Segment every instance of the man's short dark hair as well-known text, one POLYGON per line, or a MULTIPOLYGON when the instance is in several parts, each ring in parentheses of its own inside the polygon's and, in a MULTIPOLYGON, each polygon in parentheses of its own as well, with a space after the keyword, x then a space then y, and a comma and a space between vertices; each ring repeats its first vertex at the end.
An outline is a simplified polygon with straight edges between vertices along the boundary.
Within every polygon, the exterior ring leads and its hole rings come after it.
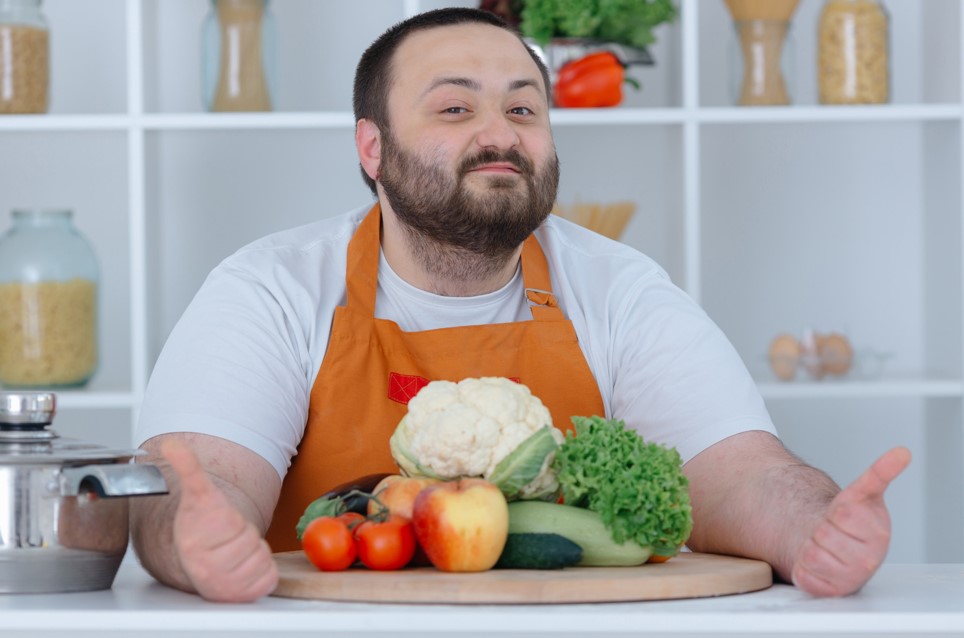
MULTIPOLYGON (((550 82, 548 69, 542 59, 525 43, 517 30, 493 13, 478 9, 454 7, 434 10, 418 14, 392 26, 368 47, 360 58, 355 74, 353 92, 353 108, 355 121, 366 119, 374 123, 384 135, 389 133, 389 121, 387 103, 388 93, 392 83, 391 60, 398 47, 407 36, 421 30, 466 23, 486 24, 504 29, 518 37, 538 67, 543 77, 547 98, 550 94, 550 82)), ((375 182, 362 168, 362 176, 372 192, 376 192, 375 182)))

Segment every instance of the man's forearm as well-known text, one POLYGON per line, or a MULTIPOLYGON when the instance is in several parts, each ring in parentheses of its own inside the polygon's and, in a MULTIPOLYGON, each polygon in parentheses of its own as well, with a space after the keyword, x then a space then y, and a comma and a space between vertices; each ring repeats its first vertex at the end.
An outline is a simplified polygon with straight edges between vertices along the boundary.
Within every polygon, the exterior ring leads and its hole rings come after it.
POLYGON ((693 505, 694 529, 688 544, 692 550, 758 558, 771 564, 780 578, 789 582, 792 569, 800 548, 824 515, 830 502, 840 489, 828 475, 804 463, 786 451, 777 439, 760 431, 732 437, 709 449, 688 464, 686 469, 691 481, 690 493, 693 505))
MULTIPOLYGON (((182 567, 173 537, 173 523, 177 509, 178 495, 173 493, 166 496, 132 499, 131 508, 131 538, 134 549, 143 567, 158 581, 172 587, 194 593, 195 589, 182 567)), ((173 480, 170 476, 166 476, 169 486, 173 480)))

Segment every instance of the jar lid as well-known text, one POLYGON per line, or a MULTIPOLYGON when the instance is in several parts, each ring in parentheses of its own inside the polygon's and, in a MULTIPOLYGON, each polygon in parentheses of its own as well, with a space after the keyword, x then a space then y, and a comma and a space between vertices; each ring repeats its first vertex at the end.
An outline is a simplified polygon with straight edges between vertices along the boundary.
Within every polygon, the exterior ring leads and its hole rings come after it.
POLYGON ((51 424, 56 410, 56 398, 53 392, 0 392, 0 428, 6 429, 8 425, 15 429, 42 427, 51 424))

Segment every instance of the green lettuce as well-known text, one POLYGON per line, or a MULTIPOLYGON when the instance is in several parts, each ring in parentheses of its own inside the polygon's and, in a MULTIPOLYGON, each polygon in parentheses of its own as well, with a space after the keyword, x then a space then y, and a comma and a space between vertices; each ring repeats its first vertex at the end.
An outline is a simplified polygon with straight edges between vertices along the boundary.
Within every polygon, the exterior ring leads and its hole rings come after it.
POLYGON ((569 432, 556 454, 553 466, 566 504, 587 508, 598 513, 617 544, 631 540, 661 556, 673 556, 688 538, 692 530, 692 513, 688 491, 688 481, 682 471, 681 459, 676 449, 645 441, 637 432, 627 428, 622 420, 608 420, 594 416, 572 418, 576 433, 569 432))

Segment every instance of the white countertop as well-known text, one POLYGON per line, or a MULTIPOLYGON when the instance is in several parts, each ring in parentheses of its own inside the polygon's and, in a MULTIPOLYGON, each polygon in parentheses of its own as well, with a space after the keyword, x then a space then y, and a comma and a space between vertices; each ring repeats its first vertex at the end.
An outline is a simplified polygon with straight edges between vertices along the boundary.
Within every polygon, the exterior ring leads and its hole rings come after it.
POLYGON ((155 583, 132 558, 124 561, 112 588, 107 591, 49 595, 0 595, 0 635, 58 636, 63 637, 123 635, 271 636, 305 634, 332 636, 511 636, 670 636, 720 634, 797 635, 964 635, 964 564, 884 565, 859 594, 840 599, 816 599, 788 585, 776 585, 761 592, 713 598, 633 603, 558 605, 415 605, 340 603, 268 597, 252 604, 236 605, 210 603, 155 583))

